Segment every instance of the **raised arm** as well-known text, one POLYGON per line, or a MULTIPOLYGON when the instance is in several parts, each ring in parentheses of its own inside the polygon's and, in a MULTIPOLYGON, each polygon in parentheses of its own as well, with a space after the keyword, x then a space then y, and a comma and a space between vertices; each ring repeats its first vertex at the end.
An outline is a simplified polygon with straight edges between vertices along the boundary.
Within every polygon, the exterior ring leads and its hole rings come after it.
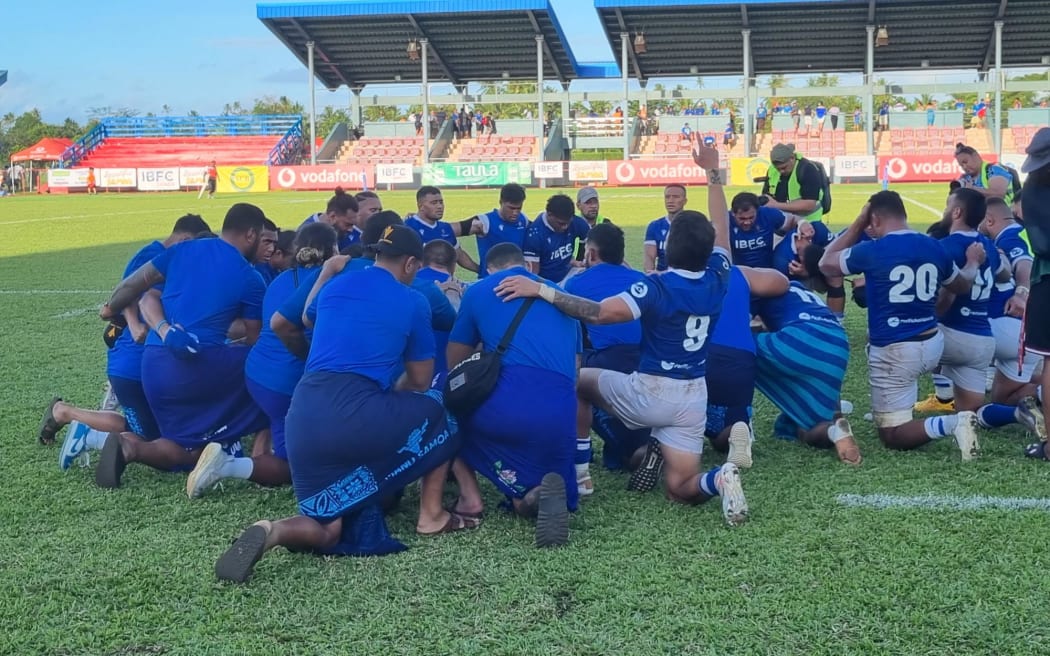
POLYGON ((721 247, 728 253, 730 249, 728 207, 725 195, 723 172, 719 168, 719 154, 717 149, 699 145, 693 151, 693 158, 695 163, 705 170, 708 183, 708 199, 709 219, 715 229, 715 247, 721 247))
POLYGON ((868 226, 870 222, 869 206, 865 204, 857 217, 844 233, 833 240, 827 247, 819 263, 819 268, 824 275, 830 277, 840 277, 844 274, 840 262, 842 252, 855 245, 859 240, 861 235, 868 226))

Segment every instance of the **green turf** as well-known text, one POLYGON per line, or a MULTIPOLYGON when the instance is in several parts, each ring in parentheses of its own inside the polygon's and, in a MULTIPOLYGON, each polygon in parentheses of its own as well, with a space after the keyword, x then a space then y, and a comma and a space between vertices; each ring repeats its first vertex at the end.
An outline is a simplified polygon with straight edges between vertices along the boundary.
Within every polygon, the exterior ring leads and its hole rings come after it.
MULTIPOLYGON (((753 520, 738 530, 724 528, 717 503, 695 508, 672 506, 656 493, 639 497, 624 490, 625 478, 595 469, 597 493, 572 520, 571 546, 557 551, 535 551, 529 524, 492 511, 479 531, 434 539, 413 535, 415 491, 410 491, 390 526, 412 549, 384 559, 325 559, 276 551, 264 560, 248 586, 217 584, 211 571, 215 559, 243 527, 256 519, 289 515, 296 509, 291 492, 233 482, 193 503, 184 496, 185 475, 165 475, 132 465, 119 491, 99 491, 88 468, 59 473, 56 448, 37 446, 34 436, 43 405, 56 392, 79 404, 97 405, 103 382, 102 324, 93 315, 130 255, 147 240, 163 236, 181 212, 199 212, 216 228, 233 200, 257 201, 281 226, 292 227, 322 206, 327 194, 276 194, 197 201, 194 194, 25 197, 0 198, 0 447, 0 653, 9 654, 842 654, 1046 654, 1050 648, 1046 554, 1050 517, 1035 511, 875 511, 838 506, 837 493, 1043 496, 1050 482, 1050 468, 1020 456, 1025 437, 1019 429, 984 434, 985 457, 966 465, 948 440, 908 454, 885 451, 862 416, 868 409, 862 312, 847 308, 854 354, 844 396, 857 405, 852 418, 866 461, 860 470, 846 469, 830 454, 770 439, 773 411, 764 399, 757 403, 756 467, 743 476, 753 520), (57 293, 10 294, 22 290, 49 290, 57 293)), ((640 263, 643 225, 663 213, 660 189, 602 190, 603 212, 627 228, 631 261, 640 263)), ((914 224, 925 227, 944 203, 944 185, 898 187, 911 203, 914 224)), ((447 192, 448 218, 462 218, 495 205, 497 191, 447 192)), ((875 187, 836 184, 833 224, 844 225, 875 187)), ((405 212, 414 205, 410 192, 383 194, 388 207, 405 212)), ((530 189, 526 210, 535 214, 548 192, 530 189)), ((705 191, 695 189, 689 206, 705 210, 705 191)), ((490 507, 497 496, 485 486, 490 507)))

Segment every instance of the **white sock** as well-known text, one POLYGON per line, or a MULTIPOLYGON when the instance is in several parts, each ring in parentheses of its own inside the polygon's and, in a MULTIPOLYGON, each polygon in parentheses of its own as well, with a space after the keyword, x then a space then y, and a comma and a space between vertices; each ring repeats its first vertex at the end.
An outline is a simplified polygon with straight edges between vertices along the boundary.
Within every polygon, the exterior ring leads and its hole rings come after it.
POLYGON ((928 437, 932 439, 937 439, 948 436, 953 434, 958 422, 958 415, 954 414, 928 418, 924 422, 924 427, 928 437))
POLYGON ((222 474, 226 478, 244 479, 245 480, 249 479, 253 472, 254 466, 253 460, 249 457, 238 457, 240 458, 230 457, 223 465, 221 469, 222 474))
POLYGON ((947 377, 936 373, 932 375, 935 388, 935 394, 936 398, 943 402, 952 401, 954 396, 953 382, 947 377))
MULTIPOLYGON (((99 431, 91 428, 86 435, 86 450, 101 450, 109 434, 105 432, 99 431)), ((69 429, 73 430, 73 425, 71 424, 69 429)))
POLYGON ((846 437, 848 434, 844 431, 835 423, 831 423, 828 428, 827 433, 828 439, 834 444, 846 437))

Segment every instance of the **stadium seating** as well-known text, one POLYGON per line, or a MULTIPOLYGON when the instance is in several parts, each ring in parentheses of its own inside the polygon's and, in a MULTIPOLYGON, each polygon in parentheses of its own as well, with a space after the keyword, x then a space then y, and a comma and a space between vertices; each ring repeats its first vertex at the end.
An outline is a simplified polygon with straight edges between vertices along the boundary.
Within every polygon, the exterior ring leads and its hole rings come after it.
POLYGON ((356 141, 348 143, 348 147, 341 159, 345 162, 366 165, 416 162, 421 156, 423 137, 364 137, 356 141))
POLYGON ((926 128, 914 128, 892 129, 888 132, 892 155, 925 155, 942 154, 946 152, 953 152, 957 143, 967 141, 965 128, 960 127, 930 127, 926 128))
POLYGON ((80 162, 80 166, 100 168, 126 168, 196 166, 215 160, 219 165, 266 164, 269 153, 280 139, 280 135, 263 136, 209 137, 113 137, 105 139, 102 144, 80 162))
POLYGON ((475 162, 480 161, 529 161, 536 158, 536 137, 520 135, 497 135, 483 135, 473 139, 466 139, 456 142, 450 152, 449 161, 475 162))
POLYGON ((846 143, 847 139, 845 131, 826 129, 820 132, 813 130, 807 133, 803 132, 796 133, 792 130, 774 129, 771 134, 771 144, 782 143, 794 143, 798 152, 814 157, 832 157, 840 155, 846 155, 848 151, 846 143))

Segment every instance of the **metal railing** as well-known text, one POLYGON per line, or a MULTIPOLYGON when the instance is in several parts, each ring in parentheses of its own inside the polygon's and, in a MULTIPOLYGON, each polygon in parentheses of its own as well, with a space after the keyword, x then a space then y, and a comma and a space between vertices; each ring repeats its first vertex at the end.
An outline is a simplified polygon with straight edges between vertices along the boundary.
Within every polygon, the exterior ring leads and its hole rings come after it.
POLYGON ((266 163, 272 166, 277 165, 298 164, 304 154, 304 140, 302 130, 302 121, 300 117, 287 131, 272 149, 268 155, 266 163))

